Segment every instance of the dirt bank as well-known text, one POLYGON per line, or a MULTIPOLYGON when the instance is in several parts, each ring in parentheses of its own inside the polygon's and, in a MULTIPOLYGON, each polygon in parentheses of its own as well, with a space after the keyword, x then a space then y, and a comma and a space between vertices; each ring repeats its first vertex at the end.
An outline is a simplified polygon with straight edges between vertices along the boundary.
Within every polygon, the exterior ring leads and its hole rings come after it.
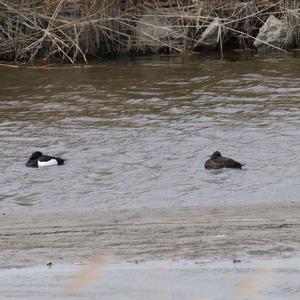
POLYGON ((280 204, 275 205, 266 204, 242 206, 206 207, 195 206, 195 207, 126 211, 112 213, 102 212, 96 212, 92 215, 63 215, 54 214, 33 216, 15 215, 1 215, 0 225, 0 267, 27 266, 45 263, 50 260, 55 263, 68 262, 85 262, 99 254, 112 254, 115 261, 120 261, 168 259, 221 259, 226 258, 243 260, 250 257, 261 258, 294 256, 299 254, 300 246, 300 204, 280 204))

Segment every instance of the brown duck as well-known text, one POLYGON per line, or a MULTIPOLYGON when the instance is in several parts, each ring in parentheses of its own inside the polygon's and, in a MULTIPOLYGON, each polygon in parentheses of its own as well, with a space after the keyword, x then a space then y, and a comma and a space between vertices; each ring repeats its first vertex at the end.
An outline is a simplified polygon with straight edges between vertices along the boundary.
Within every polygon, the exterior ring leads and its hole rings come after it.
POLYGON ((238 162, 230 158, 224 157, 223 157, 219 151, 215 151, 211 156, 209 160, 206 161, 204 166, 205 166, 206 169, 212 169, 231 168, 236 168, 241 169, 244 164, 238 162))

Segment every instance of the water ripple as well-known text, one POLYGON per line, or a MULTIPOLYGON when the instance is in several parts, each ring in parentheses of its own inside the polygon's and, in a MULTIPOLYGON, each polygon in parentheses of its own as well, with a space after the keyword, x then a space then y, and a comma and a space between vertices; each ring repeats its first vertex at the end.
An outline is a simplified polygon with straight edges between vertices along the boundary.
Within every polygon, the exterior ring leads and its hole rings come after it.
POLYGON ((214 60, 204 60, 195 64, 195 60, 174 63, 166 60, 118 64, 112 62, 98 68, 77 71, 56 69, 45 73, 34 70, 5 70, 9 75, 0 88, 0 145, 4 159, 0 161, 2 190, 0 197, 1 210, 32 211, 86 211, 96 209, 123 209, 138 207, 152 207, 214 203, 242 203, 268 201, 297 201, 299 193, 299 164, 298 160, 300 131, 299 67, 288 59, 279 61, 260 60, 259 65, 249 61, 222 62, 214 60), (31 152, 38 149, 51 154, 55 154, 68 158, 64 167, 38 170, 25 168, 24 164, 31 152), (209 171, 204 169, 203 165, 209 154, 218 149, 226 156, 231 156, 246 163, 244 170, 231 170, 209 171))

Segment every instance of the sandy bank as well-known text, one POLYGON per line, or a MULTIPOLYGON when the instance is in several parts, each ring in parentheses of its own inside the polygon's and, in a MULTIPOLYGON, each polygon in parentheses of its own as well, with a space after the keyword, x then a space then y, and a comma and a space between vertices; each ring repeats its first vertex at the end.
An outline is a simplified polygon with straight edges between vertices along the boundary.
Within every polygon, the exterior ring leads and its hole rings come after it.
POLYGON ((273 205, 267 204, 240 206, 208 207, 196 206, 192 207, 152 209, 112 212, 95 212, 91 215, 46 214, 35 216, 13 215, 1 215, 0 220, 0 267, 26 266, 44 264, 49 260, 55 263, 68 262, 72 263, 77 262, 84 263, 99 254, 108 254, 113 256, 115 261, 188 259, 192 260, 205 259, 244 259, 251 258, 290 257, 299 254, 300 246, 300 204, 277 204, 273 205))

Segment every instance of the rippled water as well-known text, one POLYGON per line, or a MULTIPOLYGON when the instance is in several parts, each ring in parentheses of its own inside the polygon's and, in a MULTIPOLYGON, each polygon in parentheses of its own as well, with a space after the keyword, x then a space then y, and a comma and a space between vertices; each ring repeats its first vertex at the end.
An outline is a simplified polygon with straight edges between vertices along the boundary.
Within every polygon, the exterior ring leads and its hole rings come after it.
POLYGON ((91 68, 57 68, 49 70, 0 68, 0 145, 2 153, 0 164, 0 212, 69 211, 79 211, 99 209, 120 209, 217 203, 239 203, 260 201, 298 201, 300 192, 300 63, 299 58, 290 56, 281 58, 231 57, 221 61, 217 58, 193 56, 189 58, 143 58, 102 63, 91 68), (244 170, 232 170, 210 171, 204 169, 203 164, 209 154, 218 149, 224 155, 246 163, 244 170), (66 166, 37 169, 26 168, 24 164, 34 150, 58 155, 67 159, 66 166))

